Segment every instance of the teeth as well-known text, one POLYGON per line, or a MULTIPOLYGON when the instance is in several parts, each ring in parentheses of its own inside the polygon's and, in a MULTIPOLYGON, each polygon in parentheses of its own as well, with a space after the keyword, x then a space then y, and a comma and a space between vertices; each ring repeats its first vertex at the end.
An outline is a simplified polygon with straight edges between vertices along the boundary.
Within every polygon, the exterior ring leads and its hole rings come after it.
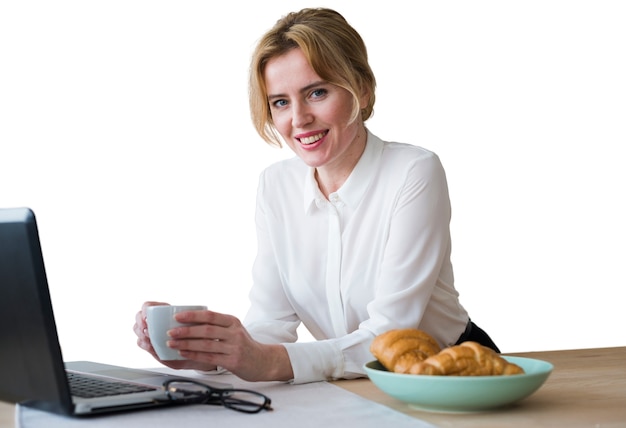
POLYGON ((322 132, 322 133, 316 135, 303 138, 299 139, 302 144, 308 145, 320 140, 323 136, 324 138, 325 133, 322 132))

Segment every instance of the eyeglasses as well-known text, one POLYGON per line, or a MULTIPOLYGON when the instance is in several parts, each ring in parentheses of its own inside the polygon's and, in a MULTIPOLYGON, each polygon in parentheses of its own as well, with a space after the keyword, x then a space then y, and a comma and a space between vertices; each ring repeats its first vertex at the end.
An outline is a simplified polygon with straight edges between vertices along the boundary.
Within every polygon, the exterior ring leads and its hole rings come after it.
POLYGON ((163 387, 166 391, 170 401, 179 404, 220 404, 228 408, 241 412, 254 414, 264 410, 272 411, 270 398, 258 392, 244 389, 224 389, 214 388, 203 383, 188 379, 178 379, 176 378, 165 381, 163 387))

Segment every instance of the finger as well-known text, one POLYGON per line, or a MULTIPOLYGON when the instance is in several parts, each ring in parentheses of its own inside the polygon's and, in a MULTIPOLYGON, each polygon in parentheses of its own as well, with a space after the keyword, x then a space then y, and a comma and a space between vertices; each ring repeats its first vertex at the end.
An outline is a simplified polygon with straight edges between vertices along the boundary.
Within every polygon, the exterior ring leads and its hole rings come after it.
POLYGON ((136 322, 134 325, 133 330, 136 335, 141 339, 145 338, 149 339, 149 331, 145 322, 136 322))
POLYGON ((177 327, 168 331, 168 335, 173 339, 181 339, 223 340, 227 339, 231 334, 229 333, 230 329, 209 324, 199 324, 196 325, 177 327))
POLYGON ((136 321, 134 325, 133 326, 133 331, 140 339, 144 334, 143 330, 144 332, 145 327, 143 327, 139 321, 136 321))
POLYGON ((241 324, 239 320, 234 316, 220 313, 208 310, 202 310, 198 311, 191 311, 181 312, 175 315, 175 319, 179 322, 183 323, 208 324, 223 327, 228 327, 237 326, 241 324))
POLYGON ((151 306, 167 305, 167 303, 161 302, 148 301, 144 302, 140 311, 136 313, 135 320, 135 324, 133 329, 136 335, 141 338, 142 336, 149 337, 147 326, 146 318, 147 314, 147 308, 151 306))
POLYGON ((156 360, 160 361, 160 360, 153 347, 149 338, 143 337, 141 337, 137 339, 137 344, 141 349, 146 351, 153 356, 156 360))
POLYGON ((140 311, 136 313, 135 320, 135 327, 137 327, 141 329, 142 331, 146 326, 146 322, 145 318, 143 314, 143 311, 140 311))
POLYGON ((171 340, 167 342, 168 347, 184 352, 190 352, 210 354, 216 354, 227 355, 233 353, 234 347, 222 341, 214 340, 192 339, 184 339, 180 340, 171 340))
POLYGON ((151 344, 152 343, 148 341, 143 338, 139 337, 137 340, 137 345, 142 349, 149 352, 154 356, 153 351, 154 353, 154 350, 151 344))

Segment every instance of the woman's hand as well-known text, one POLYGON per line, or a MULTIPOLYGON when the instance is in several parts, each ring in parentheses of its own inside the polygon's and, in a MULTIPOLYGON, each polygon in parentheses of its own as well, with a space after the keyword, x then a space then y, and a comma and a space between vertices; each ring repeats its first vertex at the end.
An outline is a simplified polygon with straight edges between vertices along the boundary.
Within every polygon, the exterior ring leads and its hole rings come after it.
POLYGON ((290 361, 286 350, 281 344, 262 344, 254 340, 236 317, 207 310, 203 311, 184 312, 175 315, 176 320, 182 323, 192 323, 197 325, 180 327, 170 330, 171 340, 168 344, 171 348, 179 350, 180 354, 196 364, 193 368, 204 367, 221 367, 228 370, 244 380, 253 381, 261 381, 278 380, 287 381, 293 379, 293 373, 290 361))
POLYGON ((286 349, 280 344, 262 344, 254 340, 236 317, 211 311, 200 311, 182 312, 175 315, 176 320, 182 323, 190 323, 196 325, 173 328, 169 333, 172 339, 167 343, 170 348, 177 349, 186 360, 161 361, 151 343, 146 322, 146 309, 151 306, 168 304, 161 302, 145 302, 136 316, 134 331, 138 338, 137 342, 138 346, 148 352, 160 363, 173 369, 191 369, 205 371, 211 371, 221 367, 248 381, 269 381, 273 380, 286 381, 293 379, 293 371, 286 349))
POLYGON ((193 361, 185 360, 174 360, 164 361, 159 358, 151 343, 146 321, 146 311, 149 306, 168 305, 167 303, 150 301, 143 304, 141 310, 137 313, 133 330, 137 336, 137 345, 149 353, 158 361, 165 366, 175 369, 193 369, 206 371, 215 370, 217 366, 209 366, 205 364, 199 364, 193 361))

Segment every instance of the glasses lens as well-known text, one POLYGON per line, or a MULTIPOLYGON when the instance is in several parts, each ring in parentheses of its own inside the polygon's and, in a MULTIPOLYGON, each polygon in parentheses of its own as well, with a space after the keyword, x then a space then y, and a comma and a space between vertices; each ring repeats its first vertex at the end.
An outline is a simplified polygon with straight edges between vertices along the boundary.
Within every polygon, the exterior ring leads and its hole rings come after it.
POLYGON ((249 413, 256 413, 264 409, 271 410, 270 406, 271 402, 269 398, 259 393, 253 391, 239 390, 234 390, 222 397, 222 401, 225 406, 238 411, 249 413))
POLYGON ((188 381, 175 381, 167 383, 167 390, 170 398, 174 400, 205 399, 210 398, 211 394, 210 389, 201 384, 188 381))

